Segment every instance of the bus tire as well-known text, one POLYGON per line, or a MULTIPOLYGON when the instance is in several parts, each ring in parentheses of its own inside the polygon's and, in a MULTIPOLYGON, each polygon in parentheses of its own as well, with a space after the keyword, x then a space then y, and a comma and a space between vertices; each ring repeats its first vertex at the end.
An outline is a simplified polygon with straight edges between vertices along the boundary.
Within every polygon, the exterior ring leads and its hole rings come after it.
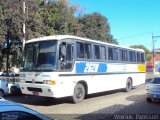
POLYGON ((128 92, 132 90, 132 82, 131 78, 128 78, 126 84, 126 86, 124 90, 126 92, 128 92))
POLYGON ((0 97, 4 97, 4 93, 3 90, 0 90, 0 97))
POLYGON ((80 83, 79 83, 75 86, 74 91, 72 98, 74 103, 78 103, 84 100, 85 96, 85 90, 84 86, 80 83))

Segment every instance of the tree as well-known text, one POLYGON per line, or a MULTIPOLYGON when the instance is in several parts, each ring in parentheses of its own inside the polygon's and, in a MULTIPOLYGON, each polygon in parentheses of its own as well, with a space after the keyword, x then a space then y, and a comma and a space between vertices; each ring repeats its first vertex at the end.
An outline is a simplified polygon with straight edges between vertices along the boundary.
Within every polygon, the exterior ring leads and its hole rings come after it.
POLYGON ((129 47, 134 48, 143 49, 145 51, 145 55, 146 61, 151 61, 150 51, 144 46, 142 45, 133 45, 129 47))
POLYGON ((79 24, 77 19, 74 15, 74 14, 77 9, 75 6, 71 6, 69 2, 66 0, 57 0, 59 1, 50 2, 50 3, 43 6, 39 11, 40 17, 41 15, 42 20, 45 25, 45 29, 42 33, 42 34, 47 36, 48 35, 65 34, 80 36, 81 36, 81 24, 79 24))
POLYGON ((103 16, 99 13, 95 12, 96 13, 88 14, 84 14, 84 15, 79 17, 79 21, 82 25, 83 24, 82 30, 83 34, 83 37, 86 37, 92 39, 103 41, 111 43, 119 44, 118 43, 115 39, 114 40, 111 34, 110 33, 110 28, 107 18, 103 16))
POLYGON ((90 38, 92 39, 104 41, 106 42, 118 44, 117 42, 110 33, 110 27, 108 22, 106 18, 99 13, 87 14, 84 15, 80 17, 76 17, 75 14, 78 10, 78 7, 74 5, 71 5, 68 0, 25 0, 26 2, 26 13, 24 16, 23 11, 23 0, 0 0, 0 45, 1 43, 0 52, 0 61, 1 63, 5 62, 7 56, 6 55, 6 50, 8 50, 5 46, 8 40, 10 41, 7 48, 9 48, 9 52, 10 65, 19 65, 22 57, 22 41, 23 37, 27 38, 25 40, 44 36, 63 34, 73 35, 77 36, 90 38), (26 24, 26 32, 25 36, 23 34, 23 26, 22 28, 24 21, 26 24))
POLYGON ((6 53, 9 53, 11 61, 12 61, 12 65, 21 63, 19 62, 22 55, 21 54, 21 41, 24 36, 23 35, 22 27, 24 20, 26 24, 26 33, 25 37, 26 39, 30 39, 38 37, 52 35, 61 34, 65 34, 81 36, 81 26, 78 22, 77 18, 74 16, 74 12, 78 9, 74 6, 71 6, 67 0, 63 0, 53 1, 48 3, 48 0, 44 2, 41 0, 25 0, 27 8, 26 9, 26 13, 24 16, 23 11, 22 3, 23 5, 23 0, 1 0, 0 3, 0 38, 1 45, 0 50, 0 62, 2 62, 6 60, 6 53), (4 47, 8 39, 9 40, 10 41, 9 46, 8 48, 4 47), (13 44, 17 42, 15 41, 19 41, 20 44, 13 44), (8 36, 7 32, 11 33, 9 37, 9 39, 8 36), (9 48, 9 52, 5 51, 9 48))
POLYGON ((0 3, 0 39, 1 46, 0 49, 1 54, 0 55, 0 61, 3 65, 7 60, 6 66, 10 67, 14 66, 14 65, 18 66, 19 64, 21 54, 17 54, 21 52, 21 38, 23 37, 22 30, 23 17, 22 12, 22 6, 20 0, 1 0, 0 3))

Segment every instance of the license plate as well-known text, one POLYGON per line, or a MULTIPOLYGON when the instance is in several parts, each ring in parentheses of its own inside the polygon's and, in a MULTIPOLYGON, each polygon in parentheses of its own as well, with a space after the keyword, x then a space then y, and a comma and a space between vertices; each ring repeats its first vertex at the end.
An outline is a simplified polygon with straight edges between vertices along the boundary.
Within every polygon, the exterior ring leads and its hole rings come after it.
POLYGON ((33 90, 33 95, 38 96, 39 96, 39 93, 34 91, 33 90))

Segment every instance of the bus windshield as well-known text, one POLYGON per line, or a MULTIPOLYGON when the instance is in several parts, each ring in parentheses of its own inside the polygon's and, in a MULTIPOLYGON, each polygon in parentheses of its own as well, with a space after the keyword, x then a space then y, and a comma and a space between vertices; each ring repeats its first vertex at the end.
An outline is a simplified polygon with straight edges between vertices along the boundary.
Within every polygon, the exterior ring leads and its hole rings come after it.
POLYGON ((25 52, 23 66, 23 71, 51 71, 56 70, 57 63, 56 60, 56 55, 57 41, 53 41, 49 40, 51 41, 43 41, 31 43, 26 44, 25 46, 25 50, 24 50, 25 52))

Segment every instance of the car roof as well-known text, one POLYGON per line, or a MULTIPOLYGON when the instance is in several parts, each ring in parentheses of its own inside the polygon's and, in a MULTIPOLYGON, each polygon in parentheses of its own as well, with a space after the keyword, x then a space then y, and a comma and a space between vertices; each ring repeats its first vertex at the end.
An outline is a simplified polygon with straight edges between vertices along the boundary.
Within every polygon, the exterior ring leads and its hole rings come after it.
POLYGON ((40 118, 43 119, 48 119, 48 118, 41 114, 35 111, 21 105, 17 103, 3 99, 4 98, 0 98, 0 114, 2 112, 17 111, 27 112, 27 113, 35 115, 40 118))
POLYGON ((4 98, 0 98, 0 112, 11 110, 15 110, 23 111, 24 110, 25 111, 27 109, 32 110, 30 109, 25 107, 17 103, 3 99, 4 98), (6 107, 8 109, 3 109, 6 107), (16 108, 17 109, 15 109, 15 108, 16 108))
POLYGON ((12 105, 16 106, 14 105, 19 105, 19 104, 6 100, 2 98, 0 98, 0 106, 14 106, 12 105))

